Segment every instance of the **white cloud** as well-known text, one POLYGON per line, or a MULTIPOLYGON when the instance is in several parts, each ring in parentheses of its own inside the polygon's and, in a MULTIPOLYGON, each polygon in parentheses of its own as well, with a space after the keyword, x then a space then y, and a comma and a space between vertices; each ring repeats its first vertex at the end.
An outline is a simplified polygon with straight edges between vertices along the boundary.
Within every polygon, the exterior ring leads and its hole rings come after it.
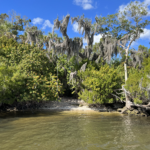
POLYGON ((84 10, 93 9, 95 7, 92 5, 93 1, 91 0, 74 0, 74 3, 79 6, 81 6, 84 10))
POLYGON ((83 41, 84 45, 87 45, 87 42, 85 38, 83 38, 83 41))
POLYGON ((44 20, 44 19, 38 17, 33 19, 33 21, 32 22, 34 25, 37 25, 37 24, 42 24, 42 29, 45 29, 46 27, 53 28, 53 24, 51 24, 51 22, 49 20, 44 20), (44 22, 44 23, 43 22, 44 22), (43 24, 42 23, 43 23, 43 24))
MULTIPOLYGON (((94 35, 94 39, 93 44, 98 43, 99 43, 101 38, 102 38, 102 35, 100 34, 96 35, 94 35)), ((86 44, 87 44, 87 42, 85 38, 83 38, 83 43, 86 44)))
POLYGON ((86 48, 84 47, 87 45, 83 44, 82 48, 86 48))
POLYGON ((142 39, 150 39, 150 29, 146 29, 145 27, 144 31, 145 32, 141 34, 140 37, 142 39))
POLYGON ((50 24, 52 23, 48 20, 45 20, 43 24, 42 30, 43 29, 47 28, 45 27, 53 28, 53 24, 50 24))
POLYGON ((120 5, 119 7, 119 11, 122 12, 123 12, 126 7, 128 4, 126 5, 120 5))
POLYGON ((43 21, 43 19, 38 17, 36 18, 34 18, 32 22, 34 24, 41 24, 43 21))
POLYGON ((78 32, 78 23, 76 22, 73 24, 73 28, 72 28, 74 32, 78 32))
MULTIPOLYGON (((78 29, 78 23, 76 22, 71 26, 73 26, 72 29, 73 31, 78 33, 79 32, 78 29)), ((83 26, 81 29, 81 34, 83 30, 83 26)))
POLYGON ((91 9, 94 7, 90 4, 84 4, 83 7, 84 10, 91 9))
POLYGON ((102 35, 100 34, 98 35, 94 35, 94 43, 92 44, 99 43, 101 38, 102 38, 102 35))
POLYGON ((150 5, 150 0, 144 0, 144 3, 150 5))

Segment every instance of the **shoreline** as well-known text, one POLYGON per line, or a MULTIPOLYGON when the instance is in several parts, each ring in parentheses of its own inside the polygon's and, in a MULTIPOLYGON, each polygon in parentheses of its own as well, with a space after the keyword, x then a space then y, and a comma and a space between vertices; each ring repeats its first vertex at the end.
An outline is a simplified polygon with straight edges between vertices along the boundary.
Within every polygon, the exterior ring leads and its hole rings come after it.
MULTIPOLYGON (((112 107, 104 105, 102 105, 98 107, 91 106, 87 103, 82 100, 81 100, 70 98, 66 97, 68 98, 63 97, 60 101, 51 101, 44 104, 38 109, 42 110, 57 111, 91 111, 106 112, 117 112, 117 109, 120 108, 121 105, 118 106, 120 107, 115 106, 117 107, 113 109, 112 107)), ((115 105, 117 105, 116 103, 115 105)))
POLYGON ((39 108, 40 110, 55 111, 91 111, 106 112, 117 112, 114 110, 110 110, 103 108, 105 109, 101 108, 91 108, 86 106, 78 107, 69 106, 65 107, 61 107, 57 108, 58 107, 50 108, 46 108, 42 107, 44 108, 39 108))
POLYGON ((11 112, 21 112, 28 111, 32 112, 39 111, 47 111, 60 112, 64 111, 73 112, 82 112, 86 113, 91 112, 107 112, 114 113, 116 112, 120 114, 126 114, 130 115, 143 116, 147 117, 150 116, 150 112, 148 112, 140 108, 132 108, 128 109, 125 107, 125 103, 115 103, 99 105, 93 104, 89 104, 82 100, 80 100, 70 97, 61 97, 60 100, 54 101, 47 101, 39 103, 33 102, 19 103, 12 105, 7 106, 7 105, 0 108, 0 112, 4 113, 11 112))
POLYGON ((91 105, 87 103, 82 100, 80 100, 70 97, 61 97, 61 99, 56 101, 47 101, 40 103, 34 103, 30 102, 13 105, 4 105, 4 106, 0 108, 0 112, 4 112, 21 111, 31 111, 36 110, 53 111, 89 111, 106 112, 116 112, 118 108, 120 108, 124 107, 124 105, 120 103, 109 104, 101 105, 97 105, 91 104, 91 105))

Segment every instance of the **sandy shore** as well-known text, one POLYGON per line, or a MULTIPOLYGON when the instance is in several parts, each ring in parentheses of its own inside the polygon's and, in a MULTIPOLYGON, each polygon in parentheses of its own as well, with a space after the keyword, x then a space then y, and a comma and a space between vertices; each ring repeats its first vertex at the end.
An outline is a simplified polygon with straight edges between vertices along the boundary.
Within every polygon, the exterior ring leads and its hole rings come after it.
POLYGON ((75 99, 71 98, 61 98, 61 100, 57 101, 51 101, 44 104, 40 107, 40 109, 45 110, 50 110, 65 111, 96 111, 105 112, 114 111, 112 110, 111 110, 105 107, 95 108, 90 108, 87 103, 86 103, 82 100, 75 99))

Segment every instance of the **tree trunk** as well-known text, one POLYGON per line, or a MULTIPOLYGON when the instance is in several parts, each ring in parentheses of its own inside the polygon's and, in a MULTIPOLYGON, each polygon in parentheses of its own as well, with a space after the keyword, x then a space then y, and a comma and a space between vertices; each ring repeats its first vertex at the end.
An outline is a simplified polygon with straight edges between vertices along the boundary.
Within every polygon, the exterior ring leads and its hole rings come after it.
MULTIPOLYGON (((127 94, 127 92, 125 92, 126 104, 126 108, 130 108, 131 107, 131 103, 127 94)), ((126 59, 124 64, 125 78, 125 83, 126 85, 127 77, 127 56, 126 54, 126 59)))
POLYGON ((124 64, 125 77, 125 84, 127 80, 127 65, 126 60, 124 64))

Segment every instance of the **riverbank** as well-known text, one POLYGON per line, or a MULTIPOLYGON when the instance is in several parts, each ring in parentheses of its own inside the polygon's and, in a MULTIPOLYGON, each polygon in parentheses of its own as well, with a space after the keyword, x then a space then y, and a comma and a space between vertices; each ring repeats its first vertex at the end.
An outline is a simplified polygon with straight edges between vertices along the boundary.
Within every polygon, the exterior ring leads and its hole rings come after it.
POLYGON ((144 109, 146 108, 136 107, 128 109, 125 107, 125 103, 119 103, 105 104, 101 105, 89 104, 83 101, 84 100, 80 100, 70 97, 61 97, 60 100, 54 101, 49 101, 41 102, 39 103, 34 101, 30 102, 15 103, 11 105, 5 104, 0 106, 0 112, 4 112, 29 111, 33 112, 37 110, 44 111, 56 111, 54 112, 61 111, 75 111, 94 112, 118 112, 122 114, 134 115, 139 116, 143 116, 147 117, 150 116, 150 112, 149 109, 147 110, 144 109))
POLYGON ((125 104, 123 103, 117 103, 101 105, 93 105, 95 104, 89 105, 89 104, 84 102, 83 100, 79 100, 71 97, 63 97, 59 99, 61 100, 53 101, 49 101, 38 103, 37 102, 15 103, 11 105, 4 105, 0 107, 0 111, 20 111, 29 110, 27 111, 33 110, 37 110, 37 109, 41 110, 54 111, 93 111, 106 112, 110 112, 117 111, 118 108, 123 108, 125 104))
POLYGON ((75 98, 62 97, 64 98, 60 98, 62 99, 58 101, 54 101, 46 102, 46 103, 41 105, 40 109, 46 110, 67 111, 93 111, 106 112, 110 112, 115 111, 119 108, 121 108, 125 105, 123 104, 118 103, 114 104, 100 105, 88 105, 90 104, 86 103, 82 100, 74 99, 75 98))

